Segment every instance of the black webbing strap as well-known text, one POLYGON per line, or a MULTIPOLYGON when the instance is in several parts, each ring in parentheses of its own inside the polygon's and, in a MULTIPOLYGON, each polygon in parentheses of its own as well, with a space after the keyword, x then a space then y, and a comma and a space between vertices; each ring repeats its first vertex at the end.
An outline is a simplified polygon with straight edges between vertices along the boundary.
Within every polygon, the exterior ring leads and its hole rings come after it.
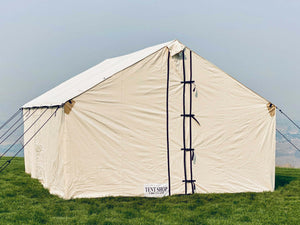
MULTIPOLYGON (((11 162, 24 148, 36 135, 48 122, 56 113, 59 108, 59 105, 56 110, 51 115, 43 124, 31 137, 27 142, 23 145, 22 146, 10 159, 3 163, 0 167, 0 172, 2 172, 11 162)), ((46 112, 48 108, 41 114, 41 115, 38 119, 46 112)), ((23 135, 24 137, 24 134, 23 135)))
POLYGON ((196 81, 189 80, 191 81, 181 81, 181 83, 187 84, 191 84, 195 82, 196 81))
POLYGON ((12 120, 21 112, 21 109, 20 109, 12 115, 0 128, 0 130, 4 127, 12 120))
POLYGON ((167 145, 167 158, 168 176, 168 183, 169 197, 171 194, 171 189, 170 172, 170 168, 169 151, 169 82, 170 64, 170 51, 168 51, 167 71, 167 80, 166 97, 166 127, 167 145))
POLYGON ((194 117, 196 116, 192 116, 192 117, 199 126, 200 124, 200 122, 194 117))
POLYGON ((196 180, 193 179, 193 170, 192 163, 194 159, 194 148, 192 148, 192 118, 196 121, 198 125, 200 125, 199 121, 196 119, 194 114, 192 114, 192 101, 193 103, 192 94, 193 90, 192 85, 195 81, 193 81, 192 72, 192 51, 190 51, 190 80, 186 80, 185 69, 185 60, 184 49, 182 53, 183 67, 183 81, 180 82, 183 84, 183 112, 181 115, 183 118, 183 148, 180 149, 183 150, 184 154, 184 180, 181 181, 185 183, 185 194, 187 194, 187 183, 191 183, 192 194, 194 193, 195 189, 195 184, 196 180), (189 84, 189 90, 190 100, 189 109, 189 113, 186 113, 185 108, 185 95, 186 85, 189 84), (185 137, 186 133, 185 122, 185 118, 189 118, 189 149, 186 145, 185 137), (186 153, 189 152, 190 160, 190 180, 187 179, 186 162, 186 153))
POLYGON ((181 114, 181 116, 188 117, 190 117, 196 121, 198 125, 200 125, 199 121, 196 119, 194 114, 181 114))
MULTIPOLYGON (((192 51, 190 50, 190 84, 190 109, 189 116, 190 114, 189 121, 189 130, 190 128, 189 137, 190 141, 189 142, 189 148, 192 149, 192 118, 194 118, 194 114, 192 114, 192 81, 192 51)), ((190 152, 190 170, 191 184, 192 194, 194 194, 194 187, 193 182, 194 184, 195 180, 193 180, 193 176, 192 163, 194 156, 194 150, 188 152, 190 152)))
POLYGON ((194 148, 181 148, 181 150, 186 151, 194 151, 194 148))
POLYGON ((181 116, 188 117, 194 117, 196 115, 192 114, 181 114, 181 116))
MULTIPOLYGON (((186 115, 185 110, 185 87, 186 83, 185 66, 185 58, 184 49, 182 52, 183 70, 183 114, 181 115, 186 115)), ((187 194, 187 182, 184 181, 187 180, 186 162, 186 151, 183 151, 184 170, 184 178, 183 182, 185 183, 185 194, 187 194)), ((185 116, 183 116, 183 148, 186 149, 185 132, 185 116)))
POLYGON ((0 159, 4 156, 5 156, 6 153, 11 150, 14 145, 26 134, 28 130, 32 128, 35 123, 41 118, 48 109, 47 107, 40 116, 32 123, 30 127, 25 130, 27 131, 24 131, 22 135, 18 138, 17 139, 2 155, 1 153, 0 159))
POLYGON ((182 180, 182 182, 191 183, 196 182, 196 180, 182 180))

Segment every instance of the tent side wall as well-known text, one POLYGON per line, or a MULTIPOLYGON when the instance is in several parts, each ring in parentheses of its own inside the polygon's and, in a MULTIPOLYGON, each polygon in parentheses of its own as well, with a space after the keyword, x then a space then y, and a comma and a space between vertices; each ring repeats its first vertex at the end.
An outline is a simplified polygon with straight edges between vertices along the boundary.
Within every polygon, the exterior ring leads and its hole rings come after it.
MULTIPOLYGON (((192 163, 193 177, 196 181, 196 192, 201 193, 248 192, 273 191, 275 178, 275 134, 276 118, 275 114, 270 114, 267 101, 247 88, 206 60, 194 53, 192 57, 193 78, 195 82, 192 86, 192 108, 192 112, 200 123, 200 126, 192 119, 192 146, 195 150, 195 157, 192 163)), ((171 146, 171 170, 172 194, 184 194, 183 171, 183 152, 179 150, 183 145, 182 119, 179 115, 182 111, 183 89, 181 84, 179 89, 179 82, 183 80, 182 73, 182 57, 172 57, 171 69, 173 69, 170 94, 171 116, 170 128, 171 146)), ((189 66, 189 49, 185 50, 186 79, 188 80, 190 75, 189 66)), ((189 147, 189 119, 186 119, 186 134, 185 141, 189 147)), ((186 111, 189 112, 189 85, 186 85, 186 111)), ((187 154, 187 178, 190 179, 190 165, 189 154, 187 154)), ((188 193, 191 193, 191 185, 188 183, 188 193)))
POLYGON ((108 196, 144 196, 144 184, 168 184, 166 141, 166 91, 167 69, 167 48, 164 48, 126 69, 112 76, 81 95, 73 99, 71 111, 65 117, 67 151, 66 166, 66 191, 65 198, 95 197, 108 196))
MULTIPOLYGON (((63 108, 59 108, 57 112, 25 147, 24 150, 25 172, 31 174, 31 177, 37 179, 42 183, 44 187, 50 190, 50 193, 58 195, 62 197, 64 196, 64 157, 63 155, 64 151, 63 130, 64 112, 63 108)), ((57 108, 49 108, 42 117, 37 121, 38 117, 47 109, 44 108, 23 109, 23 120, 26 120, 24 124, 24 132, 37 120, 31 129, 26 132, 24 136, 24 143, 26 143, 38 130, 55 111, 57 108), (32 115, 30 118, 26 119, 31 113, 32 115)))

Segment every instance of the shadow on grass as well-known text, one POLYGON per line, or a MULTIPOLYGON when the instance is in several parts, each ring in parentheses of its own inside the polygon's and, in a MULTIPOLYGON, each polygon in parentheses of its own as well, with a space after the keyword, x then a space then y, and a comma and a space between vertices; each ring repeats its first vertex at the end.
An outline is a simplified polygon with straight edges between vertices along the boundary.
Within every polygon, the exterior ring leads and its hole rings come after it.
POLYGON ((298 178, 296 177, 281 175, 275 175, 275 190, 288 184, 292 181, 298 178))

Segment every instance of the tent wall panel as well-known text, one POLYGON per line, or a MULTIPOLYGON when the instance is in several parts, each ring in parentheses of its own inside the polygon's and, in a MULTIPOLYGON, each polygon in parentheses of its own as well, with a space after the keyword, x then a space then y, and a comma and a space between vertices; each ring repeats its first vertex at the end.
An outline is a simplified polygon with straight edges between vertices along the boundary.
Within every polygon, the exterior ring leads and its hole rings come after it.
POLYGON ((167 184, 166 135, 166 115, 165 111, 166 95, 166 81, 167 49, 166 48, 146 58, 139 63, 132 66, 109 78, 85 93, 73 99, 75 103, 70 113, 66 115, 67 147, 66 171, 67 185, 66 197, 89 197, 113 195, 138 196, 144 196, 144 184, 167 184))
POLYGON ((198 192, 204 193, 211 192, 223 192, 270 191, 274 190, 275 148, 275 129, 276 117, 270 115, 267 107, 268 101, 259 96, 213 65, 196 54, 194 54, 193 66, 197 96, 193 102, 197 117, 201 125, 194 124, 194 142, 196 146, 196 158, 195 173, 198 192))
MULTIPOLYGON (((63 140, 63 125, 64 113, 63 108, 60 108, 47 124, 36 135, 28 144, 24 149, 25 169, 26 173, 30 173, 32 177, 40 180, 44 187, 49 189, 52 194, 56 194, 62 197, 64 196, 64 171, 63 167, 65 159, 63 155, 64 151, 63 140)), ((39 108, 37 109, 30 109, 30 114, 37 110, 24 124, 24 132, 37 120, 32 129, 29 129, 24 136, 24 143, 26 143, 34 134, 40 128, 56 109, 57 108, 49 108, 42 117, 38 120, 38 118, 47 108, 39 108)), ((29 113, 26 113, 28 109, 24 109, 23 112, 25 116, 24 121, 29 113)))

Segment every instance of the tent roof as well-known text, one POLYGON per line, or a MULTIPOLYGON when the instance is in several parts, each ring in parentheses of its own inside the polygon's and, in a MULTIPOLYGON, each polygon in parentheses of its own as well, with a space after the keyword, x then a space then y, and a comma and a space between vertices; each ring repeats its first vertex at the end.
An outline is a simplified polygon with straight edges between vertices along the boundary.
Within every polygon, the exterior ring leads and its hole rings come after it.
POLYGON ((176 40, 172 41, 157 45, 126 55, 105 60, 99 64, 89 69, 66 81, 61 84, 29 102, 25 104, 22 108, 44 107, 55 106, 59 106, 70 100, 75 97, 85 92, 99 83, 113 75, 131 66, 145 58, 150 55, 160 50, 165 47, 169 47, 171 55, 174 55, 181 51, 186 47, 176 40))

